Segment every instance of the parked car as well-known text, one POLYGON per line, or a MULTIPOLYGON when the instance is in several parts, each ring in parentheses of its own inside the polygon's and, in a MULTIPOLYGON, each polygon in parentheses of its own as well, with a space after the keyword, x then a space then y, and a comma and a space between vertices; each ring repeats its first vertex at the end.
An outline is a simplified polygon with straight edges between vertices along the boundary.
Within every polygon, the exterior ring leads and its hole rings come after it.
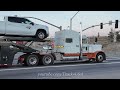
POLYGON ((40 40, 42 40, 48 37, 49 35, 49 30, 47 26, 39 24, 35 24, 35 23, 31 21, 26 18, 19 17, 13 16, 5 16, 4 19, 4 21, 0 21, 0 35, 3 36, 22 37, 34 37, 40 40))

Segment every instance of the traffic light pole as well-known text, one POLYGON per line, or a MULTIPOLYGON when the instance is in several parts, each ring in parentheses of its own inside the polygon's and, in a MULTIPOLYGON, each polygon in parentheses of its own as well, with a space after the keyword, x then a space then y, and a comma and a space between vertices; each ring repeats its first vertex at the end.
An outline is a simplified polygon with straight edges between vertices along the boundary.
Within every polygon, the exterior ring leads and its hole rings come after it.
POLYGON ((60 26, 60 27, 53 24, 41 19, 33 17, 23 17, 26 18, 30 18, 38 20, 48 24, 57 28, 61 30, 60 31, 62 30, 62 26, 60 26))
POLYGON ((116 43, 117 39, 116 41, 117 37, 115 30, 114 31, 114 43, 116 43))
POLYGON ((91 28, 98 26, 100 26, 101 30, 103 27, 103 25, 110 24, 108 25, 112 25, 112 23, 115 23, 115 27, 114 31, 112 32, 114 33, 113 40, 114 44, 117 40, 116 30, 115 29, 118 28, 118 22, 120 21, 116 20, 115 22, 110 21, 109 23, 103 23, 105 24, 101 23, 99 24, 101 25, 94 25, 82 30, 83 31, 84 31, 91 28))
MULTIPOLYGON (((98 26, 100 26, 100 24, 98 25, 93 25, 89 27, 82 30, 83 31, 84 31, 91 28, 98 26)), ((106 25, 110 23, 108 23, 103 23, 103 25, 106 25)), ((111 22, 114 23, 116 22, 111 22)), ((118 22, 120 22, 119 20, 118 22)))
POLYGON ((114 35, 114 42, 115 44, 117 40, 116 29, 117 27, 118 29, 118 22, 120 21, 116 20, 115 19, 115 24, 114 35))

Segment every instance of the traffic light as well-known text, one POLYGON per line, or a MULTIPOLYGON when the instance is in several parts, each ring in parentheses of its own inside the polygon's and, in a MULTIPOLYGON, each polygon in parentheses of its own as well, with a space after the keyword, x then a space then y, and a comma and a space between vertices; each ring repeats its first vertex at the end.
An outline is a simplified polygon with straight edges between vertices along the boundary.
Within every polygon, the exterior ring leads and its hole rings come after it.
POLYGON ((118 20, 115 20, 115 28, 118 28, 118 20))
POLYGON ((99 41, 98 40, 96 36, 95 38, 95 42, 99 41))
POLYGON ((103 23, 100 23, 100 29, 103 29, 103 23))

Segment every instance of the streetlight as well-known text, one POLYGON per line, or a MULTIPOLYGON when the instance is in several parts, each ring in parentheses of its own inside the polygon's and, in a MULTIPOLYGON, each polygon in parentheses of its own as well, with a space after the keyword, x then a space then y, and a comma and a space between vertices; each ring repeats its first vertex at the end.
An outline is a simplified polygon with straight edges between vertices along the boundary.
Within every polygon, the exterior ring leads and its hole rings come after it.
POLYGON ((70 30, 72 30, 72 19, 76 16, 79 11, 70 19, 70 30))

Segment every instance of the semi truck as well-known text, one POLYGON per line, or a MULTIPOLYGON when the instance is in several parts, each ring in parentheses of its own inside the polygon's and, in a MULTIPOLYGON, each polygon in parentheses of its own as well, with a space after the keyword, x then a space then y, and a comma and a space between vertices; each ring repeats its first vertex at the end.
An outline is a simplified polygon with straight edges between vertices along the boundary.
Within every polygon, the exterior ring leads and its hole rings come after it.
POLYGON ((33 66, 46 65, 50 65, 54 64, 55 61, 87 61, 91 61, 99 63, 104 61, 105 59, 106 61, 106 56, 104 52, 103 50, 102 52, 102 45, 98 44, 89 44, 88 41, 87 37, 83 36, 85 37, 82 38, 83 40, 82 47, 81 45, 80 43, 81 37, 79 32, 72 30, 63 30, 55 32, 55 36, 52 42, 52 48, 47 48, 39 47, 35 48, 30 46, 34 41, 32 42, 28 45, 27 46, 23 45, 19 45, 11 42, 8 43, 4 42, 0 43, 0 64, 3 65, 12 65, 13 60, 16 53, 20 52, 24 53, 23 54, 19 56, 18 60, 18 64, 25 66, 33 66), (81 53, 82 53, 82 57, 81 58, 81 53), (82 48, 81 50, 81 46, 82 48), (82 50, 82 52, 80 51, 82 50))
POLYGON ((75 60, 88 61, 99 62, 97 63, 102 62, 107 59, 105 54, 103 50, 102 52, 102 45, 96 44, 90 44, 86 41, 89 40, 85 37, 83 38, 85 43, 82 44, 82 49, 80 47, 81 47, 80 40, 80 33, 72 30, 61 30, 63 31, 59 31, 55 33, 54 42, 53 40, 54 44, 54 47, 51 49, 43 50, 45 49, 41 50, 39 49, 41 48, 35 49, 35 52, 24 52, 24 54, 19 57, 18 62, 19 63, 23 65, 30 66, 46 65, 50 65, 55 63, 54 62, 57 60, 62 61, 66 60, 65 61, 75 60), (82 54, 82 60, 80 56, 81 54, 81 52, 82 54), (80 51, 82 50, 82 52, 80 51), (85 58, 87 59, 84 59, 85 58))

